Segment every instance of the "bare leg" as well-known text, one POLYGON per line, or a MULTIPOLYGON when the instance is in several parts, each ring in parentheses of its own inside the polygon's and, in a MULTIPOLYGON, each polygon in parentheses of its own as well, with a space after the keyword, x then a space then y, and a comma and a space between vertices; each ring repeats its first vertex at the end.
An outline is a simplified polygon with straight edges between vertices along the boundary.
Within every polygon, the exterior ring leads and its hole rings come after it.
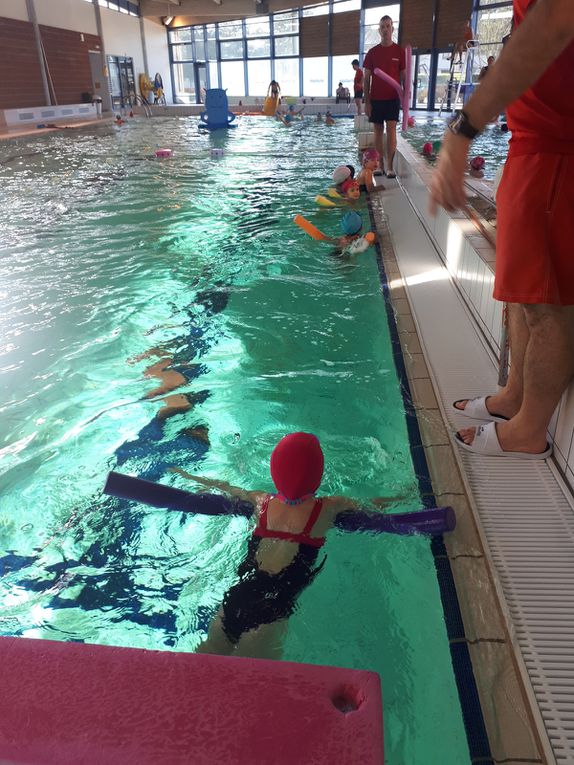
MULTIPOLYGON (((546 430, 560 398, 574 375, 574 306, 524 305, 523 309, 529 333, 524 359, 523 399, 519 412, 507 423, 497 424, 497 433, 502 448, 506 451, 541 452, 546 448, 546 430)), ((459 431, 465 442, 471 444, 474 438, 475 428, 459 431)))
POLYGON ((230 641, 223 629, 222 616, 222 610, 220 609, 210 626, 208 636, 196 649, 196 653, 204 653, 224 655, 230 655, 235 652, 236 645, 230 641))
MULTIPOLYGON (((495 394, 487 398, 486 406, 490 413, 510 418, 517 414, 522 403, 523 393, 523 381, 524 359, 530 334, 523 306, 519 304, 508 304, 509 337, 511 358, 509 374, 507 385, 495 394)), ((464 409, 468 401, 464 400, 459 403, 458 408, 464 409)))
POLYGON ((359 117, 362 113, 362 100, 359 98, 354 98, 357 111, 357 115, 359 115, 359 117))
POLYGON ((287 620, 284 619, 279 621, 268 624, 262 625, 256 629, 251 630, 243 635, 237 645, 234 655, 254 658, 281 659, 283 648, 283 641, 287 628, 287 620))
POLYGON ((381 170, 384 170, 383 161, 383 146, 384 124, 380 124, 374 123, 373 125, 374 131, 375 147, 379 154, 381 167, 381 170))
POLYGON ((387 172, 393 172, 393 161, 396 150, 397 143, 396 132, 397 121, 386 121, 387 133, 387 149, 386 166, 387 172))

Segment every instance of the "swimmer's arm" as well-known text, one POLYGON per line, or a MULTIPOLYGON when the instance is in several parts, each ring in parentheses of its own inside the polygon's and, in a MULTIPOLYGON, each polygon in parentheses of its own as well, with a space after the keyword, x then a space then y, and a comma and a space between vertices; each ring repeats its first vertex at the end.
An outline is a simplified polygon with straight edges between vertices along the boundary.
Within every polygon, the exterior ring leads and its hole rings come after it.
POLYGON ((247 501, 254 503, 258 497, 263 493, 261 492, 253 492, 245 490, 239 487, 235 487, 227 482, 196 475, 190 474, 186 471, 177 467, 168 468, 168 472, 176 473, 187 479, 192 480, 196 483, 205 488, 216 489, 227 495, 234 496, 247 501))

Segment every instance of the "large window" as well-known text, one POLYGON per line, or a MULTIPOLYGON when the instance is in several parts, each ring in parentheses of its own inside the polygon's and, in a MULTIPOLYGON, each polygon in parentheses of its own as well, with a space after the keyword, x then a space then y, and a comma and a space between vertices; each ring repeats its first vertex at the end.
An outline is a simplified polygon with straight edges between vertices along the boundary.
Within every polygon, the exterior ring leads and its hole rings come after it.
POLYGON ((286 96, 300 96, 299 75, 299 59, 286 59, 277 59, 275 62, 275 78, 280 84, 282 94, 286 96))
POLYGON ((173 75, 175 90, 175 96, 177 103, 195 103, 197 99, 195 84, 194 67, 193 63, 173 64, 173 75))
POLYGON ((113 109, 130 106, 134 106, 136 102, 136 93, 134 72, 132 59, 127 57, 107 56, 108 76, 112 105, 113 109))
POLYGON ((383 5, 365 10, 364 47, 365 52, 376 45, 380 44, 379 23, 381 18, 386 15, 392 17, 394 28, 393 41, 397 42, 398 38, 400 14, 400 4, 393 4, 391 5, 383 5))
POLYGON ((269 84, 271 80, 271 62, 268 58, 267 60, 248 61, 248 87, 250 95, 265 97, 269 84))
POLYGON ((303 60, 303 92, 305 96, 316 97, 325 97, 328 92, 328 57, 314 57, 312 58, 307 58, 303 60))
POLYGON ((221 61, 221 87, 227 90, 228 96, 245 96, 245 73, 243 61, 231 61, 225 62, 221 61))
POLYGON ((359 57, 358 52, 355 55, 332 57, 332 73, 331 92, 334 96, 340 81, 344 87, 348 89, 352 99, 353 95, 353 85, 355 73, 351 65, 351 61, 359 57))
MULTIPOLYGON (((117 11, 134 16, 140 16, 138 4, 129 0, 98 0, 98 4, 102 7, 117 11)), ((92 4, 92 0, 86 0, 92 4)))

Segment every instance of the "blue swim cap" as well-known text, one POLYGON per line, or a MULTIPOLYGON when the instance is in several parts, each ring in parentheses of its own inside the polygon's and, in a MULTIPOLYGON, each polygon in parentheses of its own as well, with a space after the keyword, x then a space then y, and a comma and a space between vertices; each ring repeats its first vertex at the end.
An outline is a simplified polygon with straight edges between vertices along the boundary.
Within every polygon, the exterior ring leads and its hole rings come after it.
POLYGON ((341 227, 345 235, 355 235, 361 230, 363 223, 361 216, 357 213, 353 211, 349 211, 341 218, 341 227))

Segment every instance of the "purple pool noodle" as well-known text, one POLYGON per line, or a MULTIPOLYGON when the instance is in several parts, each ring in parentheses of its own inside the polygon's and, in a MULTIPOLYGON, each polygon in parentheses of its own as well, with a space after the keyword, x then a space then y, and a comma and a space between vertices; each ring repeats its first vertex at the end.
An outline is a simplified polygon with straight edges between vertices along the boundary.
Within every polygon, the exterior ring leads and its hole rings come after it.
MULTIPOLYGON (((254 508, 250 502, 217 494, 202 493, 198 494, 114 472, 110 472, 104 488, 104 493, 154 506, 180 511, 209 515, 238 515, 249 517, 253 514, 254 508)), ((351 509, 339 513, 335 521, 335 527, 345 531, 360 531, 383 532, 405 535, 419 533, 434 535, 453 530, 456 524, 455 514, 451 507, 440 507, 410 513, 390 514, 351 509)))
POLYGON ((417 533, 429 535, 437 535, 455 529, 456 519, 453 508, 448 506, 422 510, 417 512, 390 514, 351 509, 339 513, 335 521, 335 527, 345 531, 359 531, 384 532, 402 535, 417 533))
POLYGON ((237 498, 230 498, 220 494, 202 493, 198 494, 114 472, 110 472, 103 490, 104 493, 121 498, 168 509, 207 515, 238 515, 249 517, 253 514, 254 508, 251 503, 237 498))

